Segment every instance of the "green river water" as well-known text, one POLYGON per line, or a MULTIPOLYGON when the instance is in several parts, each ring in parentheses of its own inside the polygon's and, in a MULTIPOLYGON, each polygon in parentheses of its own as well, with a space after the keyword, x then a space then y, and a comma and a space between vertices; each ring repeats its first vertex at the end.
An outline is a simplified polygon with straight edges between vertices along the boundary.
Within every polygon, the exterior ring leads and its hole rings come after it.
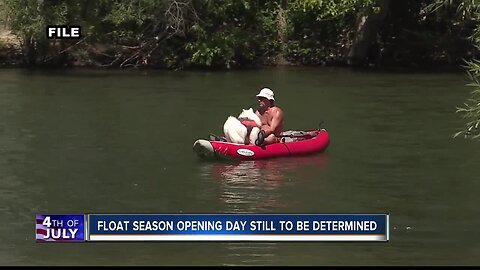
POLYGON ((470 96, 465 74, 443 73, 384 73, 322 68, 280 68, 262 70, 222 72, 111 71, 74 70, 70 71, 30 71, 10 69, 0 70, 0 264, 5 265, 478 265, 480 261, 479 227, 480 183, 480 142, 451 137, 464 123, 454 109, 470 96), (35 243, 35 214, 43 213, 382 213, 390 213, 390 242, 131 242, 58 244, 35 243), (198 159, 192 151, 192 142, 211 133, 220 134, 226 117, 257 105, 255 94, 266 85, 275 91, 277 103, 284 110, 286 129, 314 129, 323 120, 332 142, 325 153, 303 157, 241 162, 206 162, 198 159))

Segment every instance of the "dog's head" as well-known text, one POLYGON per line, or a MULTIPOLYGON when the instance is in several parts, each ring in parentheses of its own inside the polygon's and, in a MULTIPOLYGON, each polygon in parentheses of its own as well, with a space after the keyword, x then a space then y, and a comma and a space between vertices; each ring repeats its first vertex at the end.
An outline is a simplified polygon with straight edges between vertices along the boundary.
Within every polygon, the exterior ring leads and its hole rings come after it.
POLYGON ((242 111, 238 117, 240 119, 247 119, 255 121, 256 125, 259 127, 261 127, 261 122, 260 118, 256 115, 252 108, 247 109, 249 110, 242 109, 242 111))

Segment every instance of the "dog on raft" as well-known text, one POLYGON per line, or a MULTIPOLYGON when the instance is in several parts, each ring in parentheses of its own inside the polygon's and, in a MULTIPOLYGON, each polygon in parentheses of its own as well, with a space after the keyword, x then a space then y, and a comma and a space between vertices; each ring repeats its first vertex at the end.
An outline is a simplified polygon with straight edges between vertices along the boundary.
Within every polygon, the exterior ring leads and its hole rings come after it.
POLYGON ((238 117, 229 116, 225 122, 223 127, 226 140, 229 142, 240 144, 254 144, 258 137, 259 132, 261 127, 261 122, 260 118, 256 115, 252 108, 247 109, 249 110, 242 109, 242 111, 238 117))

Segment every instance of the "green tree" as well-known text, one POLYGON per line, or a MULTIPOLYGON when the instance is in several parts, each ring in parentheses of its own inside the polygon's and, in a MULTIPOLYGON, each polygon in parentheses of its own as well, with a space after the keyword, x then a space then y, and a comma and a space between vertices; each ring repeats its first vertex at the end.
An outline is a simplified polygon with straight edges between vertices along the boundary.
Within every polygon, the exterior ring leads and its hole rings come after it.
MULTIPOLYGON (((453 64, 472 50, 461 44, 464 27, 452 27, 452 13, 435 11, 435 16, 430 16, 425 21, 421 8, 432 1, 424 0, 393 1, 389 0, 264 0, 139 0, 131 1, 109 0, 24 0, 0 0, 0 19, 6 19, 9 30, 21 37, 25 65, 86 65, 106 67, 154 67, 176 69, 193 67, 225 69, 270 64, 338 65, 343 64, 366 66, 393 65, 422 65, 442 61, 453 64), (73 24, 82 26, 82 40, 64 40, 46 39, 45 27, 50 24, 73 24)), ((465 17, 471 13, 475 1, 463 1, 457 13, 465 17)))
MULTIPOLYGON (((479 127, 480 123, 480 85, 479 81, 480 77, 480 61, 475 59, 466 62, 467 73, 471 81, 468 85, 473 87, 470 98, 461 107, 457 107, 457 113, 460 113, 466 122, 464 128, 453 136, 455 137, 462 134, 467 138, 477 139, 480 138, 480 131, 479 127)), ((476 26, 470 38, 477 49, 480 49, 480 25, 477 23, 480 22, 480 3, 475 0, 454 1, 452 0, 437 0, 426 8, 430 12, 435 12, 441 9, 450 8, 455 8, 458 17, 463 20, 469 20, 474 22, 476 26)))

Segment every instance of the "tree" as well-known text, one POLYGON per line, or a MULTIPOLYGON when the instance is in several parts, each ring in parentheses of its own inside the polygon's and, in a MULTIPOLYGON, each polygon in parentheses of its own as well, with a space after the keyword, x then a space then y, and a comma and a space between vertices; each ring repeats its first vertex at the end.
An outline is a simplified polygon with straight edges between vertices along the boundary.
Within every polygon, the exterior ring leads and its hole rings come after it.
POLYGON ((377 0, 378 9, 369 9, 364 12, 359 13, 356 23, 355 30, 356 34, 347 56, 347 64, 354 66, 359 66, 363 64, 362 62, 367 58, 368 49, 376 42, 378 33, 383 22, 387 14, 389 8, 390 0, 377 0))
MULTIPOLYGON (((480 138, 480 132, 479 128, 480 122, 480 85, 479 81, 480 77, 480 61, 475 59, 471 61, 467 61, 467 74, 472 82, 467 85, 473 87, 470 98, 465 102, 463 106, 457 108, 456 112, 462 114, 462 116, 466 121, 464 128, 453 136, 456 137, 462 134, 467 138, 477 139, 480 138)), ((438 0, 427 7, 427 11, 434 12, 442 8, 456 8, 456 12, 458 17, 463 20, 472 20, 476 25, 470 38, 477 49, 480 49, 480 25, 477 24, 480 20, 480 3, 475 0, 454 1, 452 0, 438 0)))

